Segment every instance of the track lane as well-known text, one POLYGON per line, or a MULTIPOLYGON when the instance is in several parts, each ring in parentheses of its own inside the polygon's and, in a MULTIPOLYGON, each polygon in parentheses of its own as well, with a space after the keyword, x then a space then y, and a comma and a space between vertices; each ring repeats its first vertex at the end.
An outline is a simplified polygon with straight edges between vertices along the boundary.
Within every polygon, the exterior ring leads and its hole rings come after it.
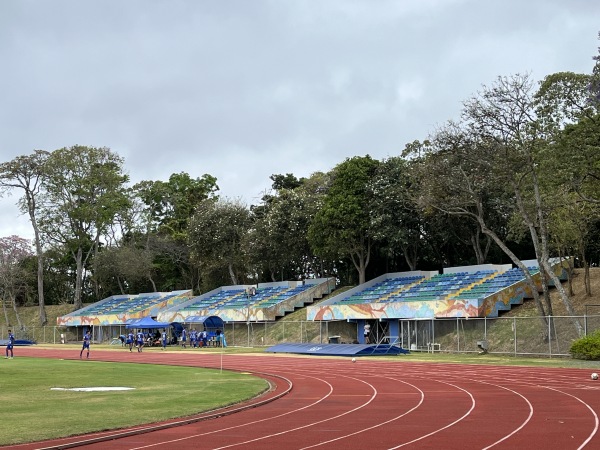
MULTIPOLYGON (((113 441, 110 446, 86 446, 82 448, 152 448, 178 438, 177 448, 337 448, 348 450, 355 448, 441 448, 448 449, 489 448, 530 448, 533 439, 540 448, 600 448, 598 433, 598 410, 600 403, 600 384, 591 382, 586 371, 571 369, 539 369, 512 367, 414 363, 402 358, 397 361, 361 360, 355 365, 346 359, 288 357, 280 355, 220 355, 197 352, 143 353, 141 357, 130 357, 129 352, 95 351, 92 358, 103 360, 185 365, 238 370, 276 374, 290 379, 295 385, 288 395, 261 407, 212 420, 113 441)), ((65 357, 64 350, 36 350, 31 356, 40 351, 47 357, 65 357)), ((66 358, 74 359, 72 349, 66 358)))

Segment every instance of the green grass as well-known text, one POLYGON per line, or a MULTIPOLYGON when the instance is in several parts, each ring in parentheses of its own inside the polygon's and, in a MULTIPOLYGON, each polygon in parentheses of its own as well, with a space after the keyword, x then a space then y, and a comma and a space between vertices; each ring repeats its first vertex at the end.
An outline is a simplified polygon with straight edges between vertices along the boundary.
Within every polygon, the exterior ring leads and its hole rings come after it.
POLYGON ((235 403, 250 398, 267 389, 266 381, 247 374, 216 370, 182 367, 140 364, 58 360, 18 357, 12 360, 0 360, 0 389, 3 409, 0 445, 7 445, 124 427, 184 416, 235 403), (136 388, 130 391, 92 392, 56 391, 53 387, 70 388, 95 386, 120 386, 136 388))

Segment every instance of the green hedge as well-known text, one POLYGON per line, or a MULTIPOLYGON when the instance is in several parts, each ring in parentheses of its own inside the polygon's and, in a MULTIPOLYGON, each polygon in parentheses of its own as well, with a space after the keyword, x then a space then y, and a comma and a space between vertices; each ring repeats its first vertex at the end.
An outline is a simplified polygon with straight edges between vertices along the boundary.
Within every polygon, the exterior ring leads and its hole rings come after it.
POLYGON ((587 360, 600 360, 600 330, 598 330, 587 336, 581 338, 573 342, 570 349, 570 352, 573 358, 587 360))

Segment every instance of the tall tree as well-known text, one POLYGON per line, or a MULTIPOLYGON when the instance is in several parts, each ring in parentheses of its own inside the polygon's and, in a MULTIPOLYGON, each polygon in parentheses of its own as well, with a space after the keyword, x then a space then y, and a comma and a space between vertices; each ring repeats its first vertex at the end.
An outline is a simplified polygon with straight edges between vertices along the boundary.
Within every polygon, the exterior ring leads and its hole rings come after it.
POLYGON ((371 179, 375 176, 379 162, 368 155, 364 157, 355 157, 347 159, 333 169, 331 184, 325 196, 322 207, 315 216, 309 228, 309 241, 316 254, 321 256, 350 258, 358 274, 359 285, 366 281, 366 269, 370 261, 373 235, 370 212, 370 203, 372 199, 369 188, 371 179))
POLYGON ((410 171, 410 162, 400 157, 393 157, 385 160, 378 167, 375 176, 371 179, 369 188, 371 192, 370 213, 374 239, 382 243, 387 252, 392 255, 399 250, 411 270, 416 270, 419 258, 420 248, 423 244, 422 215, 415 201, 414 186, 410 171))
POLYGON ((189 224, 188 237, 193 260, 199 265, 206 274, 214 272, 226 271, 232 284, 236 285, 247 275, 244 257, 245 253, 242 245, 251 225, 250 210, 239 201, 207 199, 200 203, 189 224))
POLYGON ((595 224, 594 218, 600 213, 600 115, 598 114, 600 102, 590 99, 590 87, 593 77, 586 75, 566 72, 550 75, 543 80, 535 96, 538 115, 546 133, 549 144, 544 148, 539 163, 545 172, 553 175, 541 179, 547 189, 557 192, 557 200, 553 202, 558 208, 568 210, 563 214, 554 212, 553 218, 564 217, 562 221, 554 223, 565 226, 567 221, 577 221, 569 228, 577 237, 579 255, 583 265, 586 290, 591 294, 591 287, 589 279, 589 263, 585 253, 587 248, 586 243, 595 224))
POLYGON ((271 281, 287 279, 303 279, 314 274, 315 260, 307 240, 308 227, 316 211, 317 202, 314 191, 305 188, 304 183, 307 179, 297 180, 290 174, 286 175, 284 183, 281 176, 273 175, 271 177, 276 195, 264 196, 262 205, 251 208, 254 216, 252 229, 248 235, 248 240, 244 247, 257 273, 262 272, 269 275, 271 281))
POLYGON ((34 233, 34 241, 37 259, 37 285, 40 326, 47 325, 47 318, 45 308, 44 285, 44 256, 40 231, 37 214, 38 210, 38 199, 42 189, 45 176, 45 163, 49 153, 41 150, 36 150, 32 155, 20 156, 11 161, 0 164, 0 188, 11 189, 19 189, 23 190, 23 197, 19 200, 19 205, 22 211, 28 214, 34 233))
POLYGON ((139 245, 143 243, 146 253, 150 252, 155 255, 153 263, 156 283, 162 289, 171 289, 197 287, 199 280, 198 267, 193 264, 189 257, 188 236, 188 227, 195 210, 202 201, 211 198, 215 198, 218 190, 217 179, 211 175, 205 174, 199 178, 193 178, 185 172, 171 174, 168 181, 143 181, 135 185, 133 189, 142 205, 143 226, 138 228, 140 235, 135 238, 139 245))
POLYGON ((9 325, 6 310, 6 302, 9 302, 13 308, 19 328, 23 331, 23 326, 18 312, 17 303, 17 297, 22 294, 26 288, 29 274, 23 264, 26 259, 31 257, 32 255, 30 242, 17 236, 10 236, 8 237, 0 238, 0 295, 6 319, 7 325, 9 325))
POLYGON ((73 146, 60 149, 51 153, 47 161, 48 175, 42 210, 41 225, 49 241, 67 248, 73 258, 76 268, 75 274, 74 305, 76 309, 82 308, 82 289, 85 270, 91 257, 100 244, 100 238, 106 231, 117 215, 127 210, 130 205, 130 200, 125 186, 129 177, 123 173, 123 159, 106 147, 73 146))
POLYGON ((159 181, 143 181, 135 185, 134 189, 148 209, 154 231, 161 231, 177 238, 181 236, 185 242, 186 237, 185 233, 187 229, 189 221, 193 215, 195 209, 204 199, 213 198, 218 190, 217 179, 211 175, 205 174, 200 178, 193 178, 185 172, 171 174, 167 182, 159 181))
POLYGON ((545 318, 548 313, 543 304, 529 270, 507 244, 500 230, 492 228, 490 224, 490 214, 500 214, 508 218, 516 213, 514 201, 505 187, 510 185, 506 179, 508 172, 502 167, 509 157, 498 148, 494 141, 489 142, 481 141, 477 135, 473 136, 469 130, 451 122, 445 127, 439 130, 432 140, 431 147, 423 158, 420 168, 425 174, 419 177, 421 181, 420 198, 424 208, 433 208, 451 215, 463 216, 476 222, 484 234, 490 237, 515 265, 522 270, 531 289, 541 322, 543 337, 547 340, 547 322, 545 318))

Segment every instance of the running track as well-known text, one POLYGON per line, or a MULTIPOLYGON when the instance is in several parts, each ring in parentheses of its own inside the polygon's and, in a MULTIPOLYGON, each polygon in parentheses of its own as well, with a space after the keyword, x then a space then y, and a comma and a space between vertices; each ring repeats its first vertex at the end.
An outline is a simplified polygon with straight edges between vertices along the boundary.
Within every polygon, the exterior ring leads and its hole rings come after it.
MULTIPOLYGON (((78 446, 87 449, 286 449, 317 449, 370 450, 408 448, 445 450, 464 449, 600 449, 599 417, 600 413, 600 381, 592 381, 589 376, 592 370, 423 363, 410 363, 410 356, 399 356, 397 361, 370 359, 352 363, 349 358, 295 357, 280 355, 223 355, 198 351, 170 353, 147 352, 140 354, 118 351, 93 350, 93 360, 124 362, 139 362, 204 367, 219 367, 255 373, 268 379, 274 388, 262 398, 255 400, 253 407, 234 412, 225 410, 221 416, 172 427, 157 426, 155 431, 138 432, 141 427, 130 429, 130 436, 78 446)), ((74 359, 79 351, 20 347, 19 354, 25 356, 74 359)), ((12 447, 21 450, 48 448, 66 448, 65 444, 107 436, 106 433, 12 447)))

